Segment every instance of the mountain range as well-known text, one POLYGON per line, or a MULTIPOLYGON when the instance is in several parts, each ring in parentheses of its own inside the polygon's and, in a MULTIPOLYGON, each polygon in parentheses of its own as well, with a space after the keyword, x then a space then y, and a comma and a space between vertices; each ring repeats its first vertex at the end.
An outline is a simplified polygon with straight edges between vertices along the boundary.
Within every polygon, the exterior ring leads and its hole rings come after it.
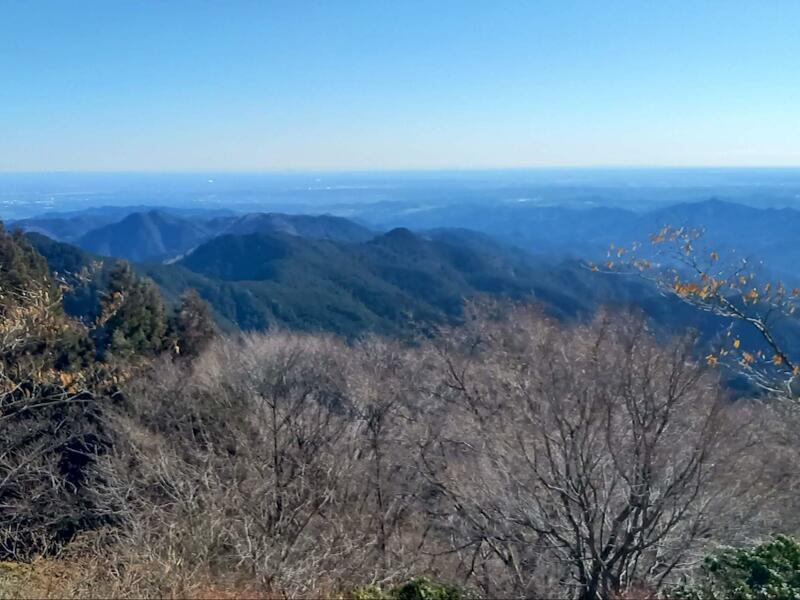
MULTIPOLYGON (((197 212, 180 214, 167 209, 135 211, 73 237, 72 244, 47 238, 40 231, 68 231, 67 225, 105 218, 103 212, 19 222, 56 271, 74 271, 91 262, 110 264, 109 256, 131 260, 139 271, 155 280, 168 300, 175 302, 184 290, 195 287, 210 304, 218 321, 225 330, 278 327, 335 331, 350 336, 371 331, 398 335, 410 322, 433 323, 459 319, 465 298, 486 296, 538 301, 552 314, 564 319, 593 314, 599 305, 638 306, 669 331, 694 326, 712 336, 722 325, 678 302, 664 298, 652 286, 641 280, 590 272, 576 256, 591 258, 604 255, 609 240, 622 243, 645 238, 664 224, 707 227, 707 243, 766 258, 773 272, 792 280, 799 251, 793 242, 800 227, 800 213, 792 210, 759 209, 715 200, 638 213, 612 208, 585 209, 525 206, 484 208, 464 206, 450 213, 451 224, 471 224, 475 228, 441 227, 443 219, 422 210, 407 218, 421 226, 414 232, 400 225, 387 231, 375 222, 370 226, 341 217, 263 213, 236 215, 197 212)), ((91 300, 102 285, 102 278, 91 289, 82 284, 67 299, 67 309, 90 316, 98 307, 91 300)))
MULTIPOLYGON (((402 336, 419 327, 460 320, 465 299, 487 297, 539 303, 548 313, 562 319, 588 318, 600 305, 640 308, 665 330, 693 326, 712 334, 721 327, 713 318, 663 296, 643 280, 592 272, 577 261, 539 262, 523 252, 499 244, 487 236, 467 230, 441 229, 421 234, 400 227, 362 242, 344 242, 309 238, 283 233, 225 234, 209 240, 172 263, 137 263, 137 270, 157 283, 165 297, 173 304, 187 288, 195 288, 210 305, 223 330, 257 330, 278 327, 312 331, 331 331, 351 337, 367 332, 402 336)), ((78 283, 65 299, 66 309, 74 315, 92 319, 99 309, 97 301, 113 262, 62 242, 31 232, 29 238, 55 272, 72 274, 93 263, 102 265, 94 281, 78 283)))
POLYGON ((612 207, 541 206, 529 198, 494 203, 456 202, 431 205, 408 203, 379 203, 341 209, 349 216, 268 213, 232 214, 218 210, 160 208, 145 210, 141 207, 94 209, 83 212, 45 215, 12 223, 27 231, 36 231, 56 240, 69 242, 93 253, 139 261, 174 261, 201 244, 220 235, 279 232, 301 237, 350 243, 367 241, 378 233, 401 227, 420 232, 442 229, 465 229, 483 233, 501 246, 516 247, 548 261, 566 258, 593 260, 603 257, 610 243, 627 245, 634 241, 645 241, 665 224, 705 229, 704 244, 720 252, 736 250, 738 254, 764 263, 773 276, 797 284, 800 277, 796 268, 800 255, 796 232, 800 231, 800 211, 788 208, 761 208, 713 199, 691 203, 683 203, 641 212, 612 207))
POLYGON ((65 216, 60 218, 50 216, 19 221, 12 224, 26 231, 39 233, 58 241, 66 241, 95 254, 135 261, 162 261, 176 258, 202 243, 220 235, 275 232, 316 239, 328 239, 346 242, 365 241, 375 234, 367 228, 344 218, 324 215, 320 216, 262 213, 228 216, 207 215, 202 213, 187 214, 169 209, 157 209, 120 213, 120 209, 115 208, 107 213, 65 216))

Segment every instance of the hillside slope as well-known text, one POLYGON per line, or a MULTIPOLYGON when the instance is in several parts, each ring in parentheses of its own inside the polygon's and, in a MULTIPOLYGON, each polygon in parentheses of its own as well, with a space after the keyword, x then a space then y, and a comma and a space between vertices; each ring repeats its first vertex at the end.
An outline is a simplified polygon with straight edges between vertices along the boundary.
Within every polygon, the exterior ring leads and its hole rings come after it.
POLYGON ((344 244, 323 240, 311 240, 283 234, 224 235, 207 242, 173 265, 143 265, 143 270, 156 281, 170 298, 176 298, 184 289, 194 286, 225 320, 244 329, 259 329, 277 325, 310 330, 331 330, 352 335, 368 330, 394 334, 410 321, 441 322, 459 317, 465 299, 482 295, 523 300, 538 300, 557 316, 570 317, 590 313, 600 304, 613 299, 619 306, 655 292, 645 290, 643 284, 591 273, 573 261, 553 265, 539 264, 482 236, 468 232, 438 231, 425 236, 397 228, 362 244, 344 244))
POLYGON ((75 242, 78 246, 93 253, 136 261, 166 258, 179 254, 207 239, 211 232, 200 223, 155 210, 147 212, 133 213, 117 223, 110 224, 88 232, 75 242))

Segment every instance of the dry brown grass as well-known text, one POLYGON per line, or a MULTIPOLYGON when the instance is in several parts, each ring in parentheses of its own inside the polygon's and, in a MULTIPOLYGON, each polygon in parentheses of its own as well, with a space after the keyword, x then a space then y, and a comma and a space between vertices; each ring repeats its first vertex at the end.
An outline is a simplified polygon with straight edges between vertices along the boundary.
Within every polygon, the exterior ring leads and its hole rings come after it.
MULTIPOLYGON (((126 563, 126 569, 131 576, 122 579, 108 569, 109 564, 95 556, 84 557, 40 558, 29 563, 9 562, 0 562, 0 599, 49 599, 118 598, 151 598, 213 600, 282 600, 297 596, 285 591, 268 590, 256 582, 241 581, 237 583, 207 580, 201 576, 189 583, 180 577, 162 580, 155 587, 145 571, 152 565, 126 563)), ((302 597, 319 598, 343 598, 343 594, 326 590, 315 590, 302 597)))

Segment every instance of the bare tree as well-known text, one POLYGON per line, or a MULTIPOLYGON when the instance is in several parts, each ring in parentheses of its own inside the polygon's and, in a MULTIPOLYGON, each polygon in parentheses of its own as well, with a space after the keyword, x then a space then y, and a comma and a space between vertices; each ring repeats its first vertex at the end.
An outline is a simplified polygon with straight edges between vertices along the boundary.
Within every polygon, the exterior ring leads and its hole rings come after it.
POLYGON ((426 483, 417 469, 418 439, 424 435, 424 414, 420 402, 432 373, 424 368, 419 352, 398 343, 369 336, 352 347, 347 365, 347 388, 354 407, 354 417, 359 426, 363 442, 360 459, 363 464, 364 504, 359 507, 367 519, 363 526, 366 531, 373 532, 377 554, 373 580, 379 581, 394 577, 414 575, 413 569, 427 570, 431 565, 425 562, 425 553, 421 551, 427 542, 428 524, 420 517, 424 512, 426 483))
POLYGON ((426 451, 426 471, 452 505, 454 545, 469 557, 467 574, 479 581, 488 593, 556 594, 588 599, 607 598, 640 586, 658 589, 693 559, 693 552, 711 535, 718 505, 711 488, 724 435, 717 381, 692 359, 690 339, 663 346, 657 345, 641 322, 603 317, 590 326, 562 328, 522 308, 503 321, 476 320, 465 332, 449 331, 451 348, 444 352, 442 397, 461 408, 458 419, 449 416, 426 451), (485 566, 490 556, 501 570, 485 566))
POLYGON ((201 572, 220 581, 246 579, 276 593, 319 593, 370 572, 372 562, 364 560, 372 541, 363 526, 363 515, 356 510, 365 493, 361 464, 362 433, 344 384, 346 348, 341 342, 322 337, 271 334, 219 342, 192 364, 164 362, 154 377, 129 392, 134 405, 133 418, 121 418, 118 438, 130 440, 107 465, 109 485, 101 493, 109 513, 123 515, 126 544, 131 552, 144 552, 141 560, 164 579, 148 593, 162 594, 176 584, 173 577, 153 565, 172 564, 185 575, 184 584, 189 587, 198 575, 177 565, 192 560, 201 572), (153 537, 158 530, 174 532, 172 540, 153 537))

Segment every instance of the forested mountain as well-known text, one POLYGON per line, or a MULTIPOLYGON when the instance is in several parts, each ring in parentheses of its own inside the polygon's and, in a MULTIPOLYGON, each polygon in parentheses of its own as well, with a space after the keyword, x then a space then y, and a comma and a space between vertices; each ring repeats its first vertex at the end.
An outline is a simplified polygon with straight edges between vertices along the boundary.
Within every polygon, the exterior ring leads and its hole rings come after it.
POLYGON ((60 212, 52 211, 39 216, 16 220, 9 222, 9 226, 27 231, 40 233, 58 241, 74 242, 91 231, 118 222, 135 213, 146 213, 154 211, 175 217, 203 222, 213 218, 233 215, 230 210, 215 208, 194 208, 163 206, 133 205, 129 206, 96 206, 80 210, 60 212))
MULTIPOLYGON (((400 335, 414 322, 419 326, 459 320, 465 301, 483 296, 536 303, 563 320, 589 316, 604 304, 643 310, 666 332, 694 326, 710 337, 722 327, 714 318, 663 296, 647 282, 633 278, 592 272, 579 261, 545 262, 498 243, 485 235, 466 230, 440 229, 422 235, 398 228, 363 243, 341 243, 282 234, 223 235, 206 242, 180 260, 169 264, 145 263, 135 265, 139 272, 153 279, 172 304, 186 291, 194 288, 209 303, 220 326, 227 330, 259 330, 277 326, 303 330, 330 331, 352 336, 372 331, 400 335)), ((90 319, 99 313, 98 293, 105 288, 113 262, 64 243, 55 242, 37 234, 27 234, 34 246, 46 257, 53 271, 77 281, 64 297, 68 313, 90 319), (72 276, 92 266, 94 275, 84 282, 72 276)))
POLYGON ((261 233, 278 233, 315 239, 327 239, 342 242, 362 242, 372 238, 375 234, 365 227, 347 219, 333 216, 290 215, 275 213, 256 213, 237 216, 215 216, 215 211, 202 212, 165 209, 127 212, 121 220, 116 220, 123 209, 114 208, 98 213, 31 219, 16 222, 12 225, 29 232, 39 233, 60 241, 68 241, 92 253, 134 261, 161 261, 177 258, 198 245, 219 235, 261 233))
POLYGON ((145 213, 134 213, 126 217, 121 221, 90 231, 77 240, 76 244, 82 248, 100 255, 116 257, 136 261, 170 258, 191 248, 209 237, 210 233, 202 224, 157 211, 150 211, 145 213))
POLYGON ((371 230, 348 219, 327 215, 314 216, 310 215, 292 215, 276 213, 252 213, 237 217, 220 218, 209 222, 208 227, 218 235, 225 234, 280 233, 315 239, 326 239, 343 242, 362 242, 372 238, 375 234, 371 230))
MULTIPOLYGON (((797 251, 792 241, 800 213, 792 210, 761 209, 713 200, 697 204, 681 204, 641 214, 610 208, 589 209, 533 207, 523 203, 492 208, 462 207, 449 216, 456 223, 466 214, 481 231, 446 226, 415 233, 402 227, 377 235, 362 225, 341 217, 259 213, 237 216, 191 211, 178 215, 162 211, 138 212, 84 235, 79 242, 101 254, 136 258, 139 271, 153 278, 172 303, 186 290, 194 287, 209 302, 220 325, 226 329, 262 329, 278 325, 293 328, 334 331, 353 336, 366 331, 397 333, 410 321, 441 322, 458 317, 465 299, 486 295, 536 301, 561 318, 590 314, 604 304, 641 308, 667 331, 696 326, 710 339, 722 329, 713 317, 666 298, 645 281, 590 272, 574 257, 604 259, 609 241, 628 246, 633 240, 645 241, 665 224, 705 227, 707 234, 698 244, 719 251, 734 247, 740 256, 765 257, 766 267, 753 260, 749 269, 779 277, 792 284, 797 251), (765 235, 747 235, 751 226, 765 235)), ((95 280, 75 286, 65 299, 68 312, 96 315, 95 286, 102 286, 103 270, 95 280)), ((411 212, 410 220, 421 225, 436 223, 435 212, 411 212)), ((59 262, 58 252, 39 239, 42 252, 59 262)), ((75 257, 76 248, 64 249, 65 255, 75 257)))
MULTIPOLYGON (((539 290, 552 295, 560 293, 537 279, 535 271, 521 260, 514 260, 495 247, 493 254, 424 237, 398 229, 361 244, 345 244, 324 240, 315 240, 280 234, 226 235, 210 240, 173 265, 150 265, 142 268, 173 298, 187 287, 196 287, 222 317, 246 329, 268 327, 271 323, 304 329, 325 329, 351 334, 369 330, 394 331, 409 320, 440 321, 459 314, 465 298, 481 293, 501 294, 522 299, 539 290)), ((566 297, 557 310, 574 311, 578 303, 566 297)))

